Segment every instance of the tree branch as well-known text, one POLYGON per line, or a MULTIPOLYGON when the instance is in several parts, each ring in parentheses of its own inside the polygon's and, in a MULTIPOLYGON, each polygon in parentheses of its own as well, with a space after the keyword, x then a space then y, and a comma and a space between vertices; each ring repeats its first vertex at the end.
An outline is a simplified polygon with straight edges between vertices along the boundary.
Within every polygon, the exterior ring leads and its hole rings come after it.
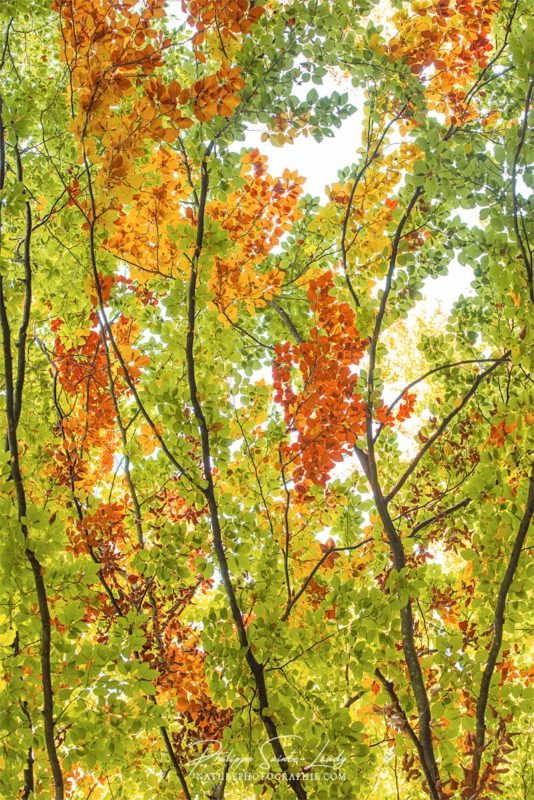
POLYGON ((419 451, 401 477, 390 491, 385 497, 386 506, 392 500, 412 474, 419 463, 424 456, 446 429, 452 420, 460 413, 477 391, 481 383, 499 367, 503 363, 508 360, 511 351, 507 351, 501 358, 497 360, 486 370, 477 377, 468 391, 457 406, 444 418, 435 432, 428 440, 419 451))
POLYGON ((195 342, 196 296, 199 262, 203 246, 206 206, 209 188, 209 173, 207 164, 213 145, 213 141, 206 149, 201 166, 201 180, 197 218, 197 232, 194 252, 191 261, 191 268, 188 293, 188 329, 186 343, 186 357, 190 398, 198 425, 201 443, 204 476, 207 486, 201 488, 209 507, 214 549, 219 565, 223 585, 226 593, 237 632, 239 642, 246 652, 246 660, 255 681, 259 703, 259 714, 269 737, 270 743, 280 768, 286 776, 289 787, 300 800, 307 800, 307 794, 298 776, 291 772, 289 762, 279 736, 276 725, 270 715, 264 715, 263 710, 269 706, 264 670, 265 665, 258 662, 252 651, 231 578, 225 551, 212 471, 210 436, 206 419, 198 395, 194 349, 195 342))
POLYGON ((479 695, 476 708, 476 745, 473 757, 472 785, 474 790, 473 799, 477 796, 477 787, 486 735, 486 711, 488 703, 491 682, 502 643, 505 618, 506 603, 518 566, 521 553, 534 513, 534 466, 530 475, 528 495, 525 510, 514 542, 505 573, 500 585, 495 608, 492 639, 481 681, 479 695))

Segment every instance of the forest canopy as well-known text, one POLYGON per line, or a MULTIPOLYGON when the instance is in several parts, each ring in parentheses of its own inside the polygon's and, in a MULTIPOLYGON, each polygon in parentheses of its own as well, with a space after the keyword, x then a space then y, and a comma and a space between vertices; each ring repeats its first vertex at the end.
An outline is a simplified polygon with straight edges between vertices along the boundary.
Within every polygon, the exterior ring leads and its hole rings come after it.
POLYGON ((0 798, 71 800, 324 800, 531 800, 534 795, 531 714, 534 700, 531 519, 534 511, 532 118, 534 29, 531 0, 2 0, 0 7, 0 423, 4 444, 0 461, 0 798), (320 177, 321 196, 306 188, 310 177, 320 177), (436 285, 448 302, 427 299, 436 285))

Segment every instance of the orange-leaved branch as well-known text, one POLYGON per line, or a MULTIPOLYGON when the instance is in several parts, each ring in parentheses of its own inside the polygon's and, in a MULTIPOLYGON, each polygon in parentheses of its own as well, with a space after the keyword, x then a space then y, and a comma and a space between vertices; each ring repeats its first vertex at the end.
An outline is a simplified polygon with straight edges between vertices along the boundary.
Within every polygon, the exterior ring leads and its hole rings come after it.
POLYGON ((282 406, 288 433, 296 436, 296 441, 284 445, 283 454, 287 464, 294 463, 293 479, 302 492, 310 482, 325 486, 335 464, 351 453, 359 437, 364 433, 366 424, 366 407, 364 399, 358 391, 358 375, 356 368, 364 354, 365 346, 356 327, 355 314, 348 303, 338 301, 333 294, 333 273, 328 271, 309 283, 308 294, 311 309, 316 319, 308 340, 297 344, 286 343, 277 345, 273 370, 276 402, 282 406), (299 373, 299 387, 295 389, 293 379, 299 373))
POLYGON ((256 148, 243 156, 241 175, 245 182, 223 202, 218 200, 208 204, 208 215, 222 227, 232 244, 229 254, 223 258, 215 256, 213 269, 208 284, 213 296, 213 302, 224 318, 235 321, 240 303, 245 302, 248 312, 253 313, 255 307, 262 306, 278 292, 283 279, 283 273, 275 267, 262 273, 258 267, 280 241, 282 237, 303 214, 298 207, 304 181, 297 173, 286 169, 280 178, 274 178, 267 172, 266 159, 256 148))

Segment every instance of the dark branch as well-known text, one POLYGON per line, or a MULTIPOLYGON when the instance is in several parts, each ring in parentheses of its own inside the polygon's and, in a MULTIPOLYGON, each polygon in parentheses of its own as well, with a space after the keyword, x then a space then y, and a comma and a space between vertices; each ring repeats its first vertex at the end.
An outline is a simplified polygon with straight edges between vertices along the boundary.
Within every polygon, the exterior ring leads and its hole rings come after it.
POLYGON ((534 513, 534 467, 530 475, 528 496, 524 513, 513 546, 505 573, 500 586, 495 607, 492 639, 482 677, 476 709, 476 745, 473 757, 473 767, 472 784, 476 794, 477 785, 486 738, 486 713, 491 683, 499 653, 502 645, 505 617, 506 603, 518 566, 521 553, 534 513))
POLYGON ((494 362, 488 369, 484 371, 477 377, 468 391, 457 406, 444 418, 435 432, 428 440, 419 451, 396 484, 390 491, 384 499, 387 505, 400 490, 405 483, 412 474, 423 457, 447 428, 451 421, 460 413, 470 400, 476 393, 481 383, 499 367, 503 363, 507 361, 510 354, 508 350, 502 357, 494 362))

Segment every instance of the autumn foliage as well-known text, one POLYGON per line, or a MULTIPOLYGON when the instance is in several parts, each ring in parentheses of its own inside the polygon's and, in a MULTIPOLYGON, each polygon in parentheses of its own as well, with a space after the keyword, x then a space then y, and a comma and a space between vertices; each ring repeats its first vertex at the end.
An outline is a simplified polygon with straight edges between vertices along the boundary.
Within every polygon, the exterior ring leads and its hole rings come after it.
POLYGON ((532 11, 527 0, 418 0, 398 2, 255 0, 11 0, 0 7, 0 332, 0 408, 5 449, 0 462, 0 575, 0 797, 53 800, 318 798, 412 798, 416 800, 528 800, 534 791, 529 722, 534 692, 531 650, 529 535, 534 506, 532 459, 532 306, 534 300, 531 196, 532 11))

